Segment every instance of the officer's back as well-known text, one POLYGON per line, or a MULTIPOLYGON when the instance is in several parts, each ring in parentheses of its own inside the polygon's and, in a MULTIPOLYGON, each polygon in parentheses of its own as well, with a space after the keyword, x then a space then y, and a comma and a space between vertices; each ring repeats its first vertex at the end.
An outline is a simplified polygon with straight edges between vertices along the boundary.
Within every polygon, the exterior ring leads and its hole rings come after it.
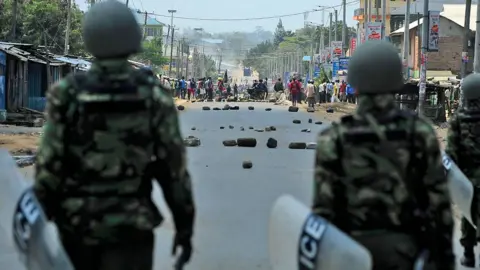
MULTIPOLYGON (((465 101, 462 105, 450 119, 445 152, 449 155, 462 171, 470 180, 475 188, 475 193, 471 209, 472 217, 478 225, 479 212, 480 214, 478 195, 480 184, 480 90, 480 74, 471 74, 464 79, 462 83, 462 89, 465 101)), ((474 248, 477 244, 480 234, 480 227, 474 228, 466 218, 462 217, 461 224, 461 230, 462 234, 460 240, 461 245, 464 247, 463 257, 461 260, 461 264, 467 267, 475 268, 475 255, 474 248)))
POLYGON ((48 118, 44 138, 40 144, 36 172, 35 192, 48 216, 56 222, 64 246, 77 270, 89 269, 152 270, 154 242, 153 229, 164 220, 151 199, 152 179, 156 178, 164 190, 164 195, 173 215, 177 231, 174 246, 182 246, 186 252, 184 260, 188 261, 191 251, 190 239, 193 232, 194 208, 189 174, 185 167, 185 150, 179 129, 176 109, 172 99, 155 78, 141 70, 133 70, 127 58, 141 49, 142 34, 134 15, 125 5, 115 1, 106 1, 94 5, 85 15, 83 34, 87 50, 96 58, 90 70, 85 75, 70 75, 52 88, 48 93, 48 118))
POLYGON ((354 114, 343 117, 340 123, 335 123, 319 135, 316 160, 316 187, 313 205, 313 211, 326 218, 353 237, 371 251, 374 261, 374 269, 412 269, 415 260, 424 250, 428 250, 438 269, 454 269, 454 256, 452 252, 452 234, 453 224, 445 176, 441 165, 439 145, 432 127, 426 120, 409 112, 401 111, 395 106, 393 93, 403 87, 402 66, 395 48, 385 42, 376 41, 366 43, 358 48, 349 63, 349 82, 359 93, 358 107, 354 114))

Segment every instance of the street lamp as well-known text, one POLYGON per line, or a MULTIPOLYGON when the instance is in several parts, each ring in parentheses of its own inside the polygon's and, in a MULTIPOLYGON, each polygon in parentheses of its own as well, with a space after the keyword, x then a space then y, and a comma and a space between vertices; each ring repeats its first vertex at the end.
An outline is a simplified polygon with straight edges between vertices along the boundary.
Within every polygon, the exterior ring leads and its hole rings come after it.
POLYGON ((204 65, 205 55, 204 48, 203 33, 204 28, 194 28, 194 32, 195 31, 200 33, 200 37, 202 42, 202 50, 201 67, 201 75, 199 76, 205 77, 206 75, 204 73, 204 65))
MULTIPOLYGON (((177 12, 177 10, 168 10, 169 13, 171 13, 171 23, 172 35, 171 42, 170 55, 169 72, 169 77, 171 77, 172 68, 173 54, 173 49, 174 31, 173 18, 173 14, 177 12)), ((176 63, 177 65, 179 64, 177 63, 176 63)), ((178 58, 178 55, 177 56, 178 58)))

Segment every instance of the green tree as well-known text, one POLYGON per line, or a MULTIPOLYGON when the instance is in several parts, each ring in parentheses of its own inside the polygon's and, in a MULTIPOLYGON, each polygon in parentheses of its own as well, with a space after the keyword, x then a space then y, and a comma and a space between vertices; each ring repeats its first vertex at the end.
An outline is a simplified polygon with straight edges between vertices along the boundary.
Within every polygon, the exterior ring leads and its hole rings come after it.
POLYGON ((263 76, 266 75, 267 67, 266 61, 264 61, 268 54, 275 52, 275 45, 270 41, 266 41, 259 44, 255 47, 249 50, 246 57, 242 62, 243 66, 247 67, 251 67, 260 74, 261 77, 265 77, 263 76))
POLYGON ((160 38, 155 38, 155 39, 144 41, 143 44, 142 48, 143 48, 142 52, 134 56, 133 59, 137 61, 145 63, 149 63, 150 65, 158 67, 168 63, 168 58, 164 57, 163 58, 162 47, 162 39, 160 38))
POLYGON ((206 77, 212 77, 212 79, 216 79, 217 75, 217 70, 216 63, 212 57, 213 56, 205 56, 204 54, 205 60, 206 77))
MULTIPOLYGON (((11 35, 12 24, 14 20, 13 12, 13 0, 6 0, 1 5, 2 15, 0 19, 0 39, 13 42, 19 42, 45 46, 52 52, 62 54, 64 50, 66 24, 68 7, 67 0, 40 0, 18 1, 16 15, 16 36, 11 35)), ((81 25, 83 17, 83 13, 76 4, 72 4, 71 13, 71 26, 70 31, 69 50, 70 54, 84 54, 83 44, 81 34, 81 25)))
POLYGON ((280 18, 274 33, 274 38, 273 42, 276 48, 279 44, 284 41, 284 37, 287 36, 287 32, 286 32, 281 19, 280 18))

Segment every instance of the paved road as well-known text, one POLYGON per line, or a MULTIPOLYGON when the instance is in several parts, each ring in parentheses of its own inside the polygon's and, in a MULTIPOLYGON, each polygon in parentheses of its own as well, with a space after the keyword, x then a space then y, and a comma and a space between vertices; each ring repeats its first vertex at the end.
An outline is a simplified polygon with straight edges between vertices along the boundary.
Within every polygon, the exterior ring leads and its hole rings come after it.
MULTIPOLYGON (((190 105, 181 115, 181 125, 184 136, 192 135, 200 138, 203 144, 197 148, 188 148, 188 163, 193 179, 195 196, 198 210, 194 243, 195 249, 193 260, 187 269, 210 270, 243 270, 248 269, 269 270, 267 244, 267 231, 269 211, 275 199, 282 194, 289 193, 308 204, 311 198, 314 150, 291 150, 287 148, 289 141, 314 141, 316 134, 324 125, 307 124, 307 120, 312 116, 305 113, 289 113, 286 108, 265 103, 239 103, 240 111, 200 111, 203 105, 223 107, 223 103, 198 103, 190 105), (220 142, 225 139, 235 139, 243 136, 257 138, 259 143, 256 148, 251 149, 234 147, 226 148, 220 142), (258 133, 247 127, 262 128, 268 125, 275 125, 278 131, 258 133), (264 145, 269 137, 277 138, 279 145, 277 149, 269 149, 264 145), (241 164, 244 159, 252 160, 254 165, 250 170, 242 169, 241 164), (303 133, 299 131, 305 128, 311 128, 313 133, 303 133), (302 124, 292 124, 293 119, 302 120, 302 124), (255 111, 248 111, 247 106, 255 106, 255 111), (272 107, 272 112, 264 111, 268 107, 272 107), (240 126, 245 127, 246 131, 239 131, 240 126), (235 129, 229 129, 228 125, 233 125, 235 129), (190 129, 196 127, 195 132, 190 129)), ((153 196, 167 218, 165 223, 157 230, 156 269, 160 270, 171 269, 172 261, 169 255, 173 233, 173 226, 161 194, 157 187, 153 196)), ((0 256, 0 269, 21 270, 11 255, 0 256)), ((31 169, 24 169, 27 175, 31 175, 31 169)), ((0 247, 0 251, 5 251, 5 247, 0 247)))

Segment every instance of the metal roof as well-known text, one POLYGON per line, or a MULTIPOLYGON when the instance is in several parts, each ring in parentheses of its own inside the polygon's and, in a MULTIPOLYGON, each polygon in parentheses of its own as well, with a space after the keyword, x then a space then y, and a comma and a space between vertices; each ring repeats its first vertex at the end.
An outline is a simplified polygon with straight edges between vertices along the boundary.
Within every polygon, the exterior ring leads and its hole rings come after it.
MULTIPOLYGON (((443 11, 440 15, 450 20, 463 27, 464 27, 465 23, 464 24, 465 18, 465 9, 466 5, 464 4, 444 4, 443 7, 443 11)), ((477 17, 476 8, 476 4, 472 4, 471 8, 470 21, 470 30, 475 31, 476 31, 476 23, 477 17)))
MULTIPOLYGON (((417 27, 417 26, 422 24, 423 20, 423 18, 420 18, 417 22, 417 20, 409 24, 409 30, 411 30, 417 27)), ((402 27, 396 30, 389 35, 395 35, 404 34, 405 28, 403 25, 402 27)))
POLYGON ((200 39, 204 42, 208 43, 217 44, 222 44, 224 41, 221 39, 215 39, 205 38, 200 39))
MULTIPOLYGON (((5 52, 7 54, 17 57, 19 60, 24 61, 30 61, 42 64, 47 64, 47 61, 40 59, 29 52, 25 50, 23 50, 17 47, 17 46, 21 46, 32 47, 33 49, 33 45, 29 44, 13 43, 4 42, 0 42, 0 50, 5 52)), ((64 63, 60 63, 50 62, 49 64, 53 66, 57 66, 64 65, 64 63)))
POLYGON ((90 68, 91 64, 91 62, 81 59, 63 56, 55 56, 54 59, 76 66, 77 69, 86 71, 87 70, 90 68))
MULTIPOLYGON (((444 18, 448 19, 462 27, 464 27, 465 23, 465 4, 443 4, 443 11, 439 14, 444 18)), ((471 5, 472 10, 470 20, 470 30, 476 31, 476 25, 477 15, 475 11, 476 9, 476 5, 471 5)), ((422 24, 423 20, 422 17, 419 21, 415 21, 409 24, 409 30, 413 29, 422 24)), ((398 35, 404 33, 404 27, 401 28, 391 33, 391 35, 398 35)))
MULTIPOLYGON (((137 21, 140 25, 145 25, 145 13, 140 12, 139 10, 135 10, 131 9, 135 16, 137 21)), ((147 14, 147 20, 146 25, 149 26, 164 26, 165 24, 160 22, 147 14)))

